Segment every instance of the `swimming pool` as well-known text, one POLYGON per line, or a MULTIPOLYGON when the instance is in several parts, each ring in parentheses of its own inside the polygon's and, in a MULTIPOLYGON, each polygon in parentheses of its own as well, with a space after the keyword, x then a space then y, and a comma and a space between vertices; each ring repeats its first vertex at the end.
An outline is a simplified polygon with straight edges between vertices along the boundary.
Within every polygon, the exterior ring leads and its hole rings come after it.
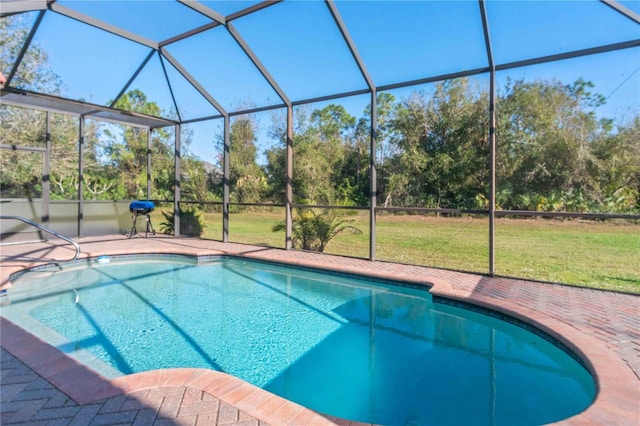
POLYGON ((223 371, 320 412, 354 420, 385 424, 542 424, 575 415, 590 404, 595 394, 593 379, 577 361, 541 335, 483 313, 432 300, 428 291, 382 282, 231 258, 190 259, 185 256, 111 258, 111 263, 77 262, 58 271, 44 270, 20 275, 5 297, 2 315, 108 376, 168 367, 202 367, 223 371))

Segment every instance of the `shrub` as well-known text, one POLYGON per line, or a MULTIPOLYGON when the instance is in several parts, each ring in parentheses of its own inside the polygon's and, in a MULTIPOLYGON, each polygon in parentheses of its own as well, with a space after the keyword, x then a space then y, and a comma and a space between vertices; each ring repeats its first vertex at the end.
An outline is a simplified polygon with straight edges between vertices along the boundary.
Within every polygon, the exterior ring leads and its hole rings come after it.
MULTIPOLYGON (((201 236, 205 228, 205 225, 198 209, 194 207, 188 207, 184 209, 179 206, 180 226, 180 235, 191 236, 201 236)), ((162 233, 173 235, 175 229, 173 212, 168 212, 162 211, 165 221, 160 224, 160 228, 162 233)))
MULTIPOLYGON (((341 219, 335 211, 331 210, 325 210, 318 213, 312 209, 302 209, 298 208, 292 224, 292 240, 294 248, 300 248, 304 250, 323 252, 327 245, 333 238, 342 233, 362 234, 361 230, 353 226, 348 224, 354 221, 353 219, 341 219)), ((286 223, 282 221, 276 224, 272 227, 272 231, 277 232, 282 231, 286 229, 286 223)))

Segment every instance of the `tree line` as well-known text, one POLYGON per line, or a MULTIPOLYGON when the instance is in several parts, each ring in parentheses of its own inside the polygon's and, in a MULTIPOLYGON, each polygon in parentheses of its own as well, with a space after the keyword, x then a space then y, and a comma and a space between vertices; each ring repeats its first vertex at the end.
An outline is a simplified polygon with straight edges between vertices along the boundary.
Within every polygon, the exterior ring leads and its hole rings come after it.
MULTIPOLYGON (((606 100, 595 92, 591 82, 580 79, 569 85, 553 80, 511 80, 501 89, 497 99, 496 150, 497 208, 502 209, 550 211, 637 213, 640 209, 640 118, 637 114, 626 122, 615 124, 613 119, 598 119, 593 111, 606 100)), ((397 100, 389 93, 378 94, 378 146, 376 155, 378 204, 383 206, 477 209, 487 209, 490 173, 488 94, 486 89, 463 78, 438 83, 432 93, 417 90, 405 99, 397 100)), ((369 107, 360 119, 352 116, 340 105, 333 104, 320 109, 301 108, 295 115, 293 191, 299 203, 354 206, 368 206, 369 189, 369 107)), ((286 130, 281 119, 274 121, 271 132, 282 144, 266 151, 267 163, 261 166, 256 161, 256 125, 249 115, 234 122, 231 128, 231 181, 233 202, 283 202, 286 182, 286 130)))
MULTIPOLYGON (((367 207, 370 194, 370 158, 376 156, 378 206, 480 209, 488 208, 490 168, 488 89, 464 77, 435 84, 432 91, 417 90, 401 100, 388 93, 377 94, 378 123, 376 152, 369 152, 370 132, 369 106, 356 118, 338 103, 315 109, 311 105, 295 108, 293 147, 293 188, 296 203, 367 207)), ((497 208, 506 209, 549 211, 640 213, 640 116, 637 112, 625 121, 597 117, 594 110, 606 102, 591 82, 580 79, 568 85, 556 80, 514 80, 499 89, 497 97, 496 148, 497 208)), ((147 198, 147 137, 146 130, 87 121, 83 146, 83 198, 107 200, 147 198)), ((230 196, 233 203, 284 203, 286 190, 286 129, 284 117, 275 112, 267 134, 279 143, 259 151, 262 136, 255 116, 250 114, 234 117, 230 129, 230 196)), ((49 178, 52 199, 75 199, 78 195, 78 120, 61 114, 52 114, 53 119, 49 178)), ((190 152, 193 134, 183 125, 180 187, 183 200, 207 202, 222 201, 222 136, 210 134, 211 150, 218 153, 218 164, 209 165, 190 152)), ((0 187, 3 198, 38 198, 42 190, 42 154, 2 149, 0 187)), ((44 146, 44 112, 1 106, 2 144, 21 146, 44 146)), ((152 199, 172 200, 175 185, 173 127, 152 132, 152 199)), ((47 53, 33 45, 23 60, 24 72, 16 74, 14 84, 25 88, 63 94, 63 84, 48 65, 47 53)), ((131 90, 118 100, 117 108, 158 116, 169 114, 139 90, 131 90)), ((8 19, 2 19, 2 69, 7 68, 26 33, 7 32, 8 19)))

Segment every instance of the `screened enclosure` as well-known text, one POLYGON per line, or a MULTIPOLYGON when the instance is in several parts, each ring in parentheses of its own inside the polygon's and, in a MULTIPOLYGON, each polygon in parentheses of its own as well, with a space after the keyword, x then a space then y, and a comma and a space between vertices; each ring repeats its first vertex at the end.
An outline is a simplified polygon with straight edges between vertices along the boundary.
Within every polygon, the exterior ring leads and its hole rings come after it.
MULTIPOLYGON (((153 222, 160 232, 284 248, 309 250, 381 260, 634 291, 640 284, 637 260, 640 243, 640 7, 637 1, 139 1, 1 0, 1 70, 6 81, 1 93, 1 215, 20 215, 71 237, 122 234, 132 225, 128 205, 133 200, 154 200, 153 222)), ((3 243, 41 238, 19 222, 2 220, 3 243)))

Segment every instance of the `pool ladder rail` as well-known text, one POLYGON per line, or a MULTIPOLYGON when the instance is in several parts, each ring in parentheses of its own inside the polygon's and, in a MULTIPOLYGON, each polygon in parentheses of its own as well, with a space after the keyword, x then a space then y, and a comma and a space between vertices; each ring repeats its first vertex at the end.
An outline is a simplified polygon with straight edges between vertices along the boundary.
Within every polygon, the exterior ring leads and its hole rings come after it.
MULTIPOLYGON (((65 236, 42 225, 20 216, 4 216, 0 216, 0 220, 17 220, 21 221, 38 229, 42 231, 50 234, 65 241, 74 246, 75 252, 72 258, 63 262, 70 262, 75 260, 79 257, 80 251, 79 244, 74 241, 70 238, 65 236)), ((33 259, 28 260, 35 261, 49 262, 56 265, 61 262, 56 261, 33 259)))

